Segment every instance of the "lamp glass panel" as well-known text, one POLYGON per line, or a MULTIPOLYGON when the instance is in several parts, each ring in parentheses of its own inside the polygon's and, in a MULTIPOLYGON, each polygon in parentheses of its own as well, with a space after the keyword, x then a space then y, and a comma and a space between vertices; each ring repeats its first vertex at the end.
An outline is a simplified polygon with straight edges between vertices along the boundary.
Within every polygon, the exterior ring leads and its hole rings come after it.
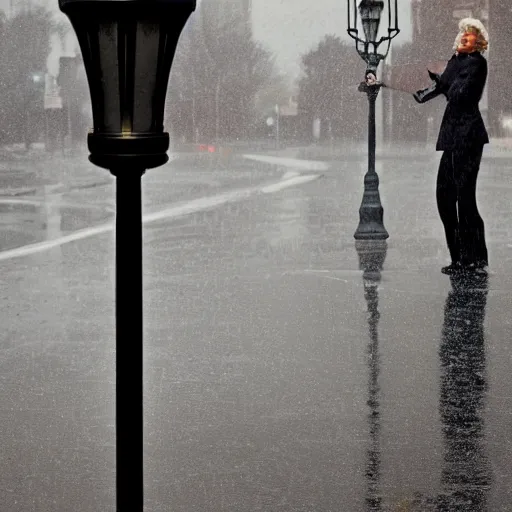
POLYGON ((371 20, 363 21, 363 24, 366 40, 372 42, 376 41, 380 22, 375 20, 369 19, 371 20))
MULTIPOLYGON (((164 105, 155 105, 155 93, 157 85, 157 76, 159 69, 159 52, 165 50, 160 48, 160 36, 161 26, 160 22, 137 22, 135 50, 135 68, 133 102, 133 131, 136 133, 151 131, 154 127, 154 117, 155 113, 159 114, 158 109, 163 111, 164 105)), ((157 127, 163 129, 163 126, 157 127)))
POLYGON ((369 11, 369 15, 370 19, 375 20, 380 20, 381 15, 383 8, 383 6, 379 4, 372 4, 370 7, 369 11))
POLYGON ((195 4, 195 0, 151 0, 155 8, 146 13, 142 0, 97 0, 98 8, 96 13, 90 13, 92 0, 61 0, 60 4, 71 20, 79 41, 90 90, 94 129, 95 134, 132 136, 144 134, 151 135, 163 134, 164 129, 163 122, 169 73, 179 36, 195 4))
MULTIPOLYGON (((101 127, 94 126, 104 132, 119 133, 121 130, 122 114, 121 110, 119 90, 120 90, 120 82, 118 60, 118 30, 117 23, 113 22, 101 22, 99 25, 98 40, 100 53, 99 54, 99 69, 101 76, 99 77, 102 83, 103 95, 102 101, 104 102, 102 110, 104 113, 103 123, 101 127)), ((89 36, 94 37, 93 33, 89 36)))
POLYGON ((374 42, 376 41, 380 24, 380 20, 384 4, 382 1, 369 0, 367 1, 363 0, 359 7, 363 28, 365 35, 366 41, 370 42, 374 42))

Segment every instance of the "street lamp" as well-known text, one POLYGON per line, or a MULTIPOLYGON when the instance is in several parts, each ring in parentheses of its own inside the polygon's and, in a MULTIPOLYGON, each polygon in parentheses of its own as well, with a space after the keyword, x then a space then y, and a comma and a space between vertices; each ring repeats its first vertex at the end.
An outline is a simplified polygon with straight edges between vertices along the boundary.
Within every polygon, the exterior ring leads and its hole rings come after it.
POLYGON ((24 121, 23 125, 25 144, 27 150, 30 148, 35 132, 40 126, 38 122, 40 118, 39 114, 44 111, 44 102, 45 72, 36 70, 29 73, 26 78, 24 97, 24 121))
MULTIPOLYGON (((355 41, 357 51, 361 57, 367 64, 366 76, 370 73, 377 74, 377 69, 380 61, 385 59, 389 51, 391 40, 399 33, 397 0, 387 0, 388 22, 387 35, 377 40, 382 14, 386 3, 382 0, 361 0, 357 9, 355 0, 347 0, 348 12, 348 33, 355 41), (359 25, 362 25, 365 36, 364 40, 359 37, 359 25), (379 53, 379 48, 382 44, 385 48, 385 53, 379 53), (360 23, 357 17, 359 10, 360 23)), ((380 81, 368 86, 364 80, 359 87, 359 91, 367 93, 369 104, 368 149, 368 171, 364 179, 364 192, 361 206, 359 211, 360 217, 360 222, 354 236, 357 240, 383 240, 389 237, 383 223, 383 210, 380 199, 379 188, 379 179, 375 169, 376 136, 375 131, 375 107, 377 96, 382 85, 380 81)))
POLYGON ((116 178, 117 209, 116 214, 116 462, 117 512, 141 512, 143 508, 143 371, 142 345, 143 333, 142 310, 142 224, 141 179, 146 169, 158 167, 168 162, 169 135, 163 131, 164 106, 171 66, 180 34, 196 5, 196 0, 59 0, 60 8, 69 18, 78 38, 90 89, 93 113, 93 131, 88 135, 89 160, 96 165, 109 170, 116 178))

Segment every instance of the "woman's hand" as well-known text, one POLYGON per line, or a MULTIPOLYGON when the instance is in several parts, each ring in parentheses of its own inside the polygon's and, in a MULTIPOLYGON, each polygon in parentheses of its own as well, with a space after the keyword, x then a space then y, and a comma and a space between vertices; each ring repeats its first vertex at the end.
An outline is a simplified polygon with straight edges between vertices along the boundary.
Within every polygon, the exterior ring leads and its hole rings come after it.
POLYGON ((429 69, 427 70, 430 78, 438 84, 440 83, 440 75, 437 73, 433 72, 429 69))
POLYGON ((374 73, 370 72, 366 74, 366 84, 369 86, 376 85, 377 81, 377 79, 374 73))

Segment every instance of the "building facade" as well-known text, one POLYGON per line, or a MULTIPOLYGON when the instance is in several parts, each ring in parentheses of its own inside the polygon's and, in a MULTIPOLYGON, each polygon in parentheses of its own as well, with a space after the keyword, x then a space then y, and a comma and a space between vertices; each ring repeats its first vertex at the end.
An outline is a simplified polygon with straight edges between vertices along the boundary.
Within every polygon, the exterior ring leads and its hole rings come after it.
MULTIPOLYGON (((392 62, 387 62, 384 73, 388 80, 396 80, 398 75, 420 76, 425 78, 425 87, 430 82, 425 72, 427 65, 438 62, 446 62, 453 53, 453 44, 458 31, 458 22, 464 17, 473 17, 481 20, 488 30, 490 42, 489 50, 485 53, 489 66, 489 73, 487 85, 480 104, 481 111, 491 136, 503 136, 503 121, 510 117, 512 125, 512 96, 506 92, 505 86, 508 67, 505 63, 509 61, 508 36, 512 29, 512 0, 412 0, 411 4, 412 28, 412 42, 394 49, 392 62)), ((417 105, 411 97, 401 92, 384 91, 384 125, 388 139, 404 139, 431 143, 435 138, 444 110, 444 102, 435 100, 423 105, 417 105)))
POLYGON ((512 29, 512 2, 508 0, 490 0, 488 26, 490 45, 488 58, 489 62, 488 94, 489 110, 488 122, 491 133, 496 136, 510 135, 503 126, 507 119, 512 117, 512 97, 507 89, 509 70, 507 64, 510 60, 509 40, 512 29))

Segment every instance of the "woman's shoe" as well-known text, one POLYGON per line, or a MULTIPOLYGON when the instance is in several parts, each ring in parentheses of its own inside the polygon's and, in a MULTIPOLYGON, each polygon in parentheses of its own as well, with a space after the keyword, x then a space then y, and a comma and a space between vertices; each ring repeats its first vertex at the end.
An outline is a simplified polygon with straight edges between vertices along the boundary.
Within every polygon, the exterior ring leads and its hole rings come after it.
POLYGON ((487 274, 487 269, 488 267, 487 262, 482 261, 478 262, 464 265, 463 268, 465 272, 472 273, 483 274, 487 274))
POLYGON ((442 268, 441 271, 444 274, 451 275, 462 272, 462 267, 460 263, 458 262, 452 262, 451 264, 442 268))

